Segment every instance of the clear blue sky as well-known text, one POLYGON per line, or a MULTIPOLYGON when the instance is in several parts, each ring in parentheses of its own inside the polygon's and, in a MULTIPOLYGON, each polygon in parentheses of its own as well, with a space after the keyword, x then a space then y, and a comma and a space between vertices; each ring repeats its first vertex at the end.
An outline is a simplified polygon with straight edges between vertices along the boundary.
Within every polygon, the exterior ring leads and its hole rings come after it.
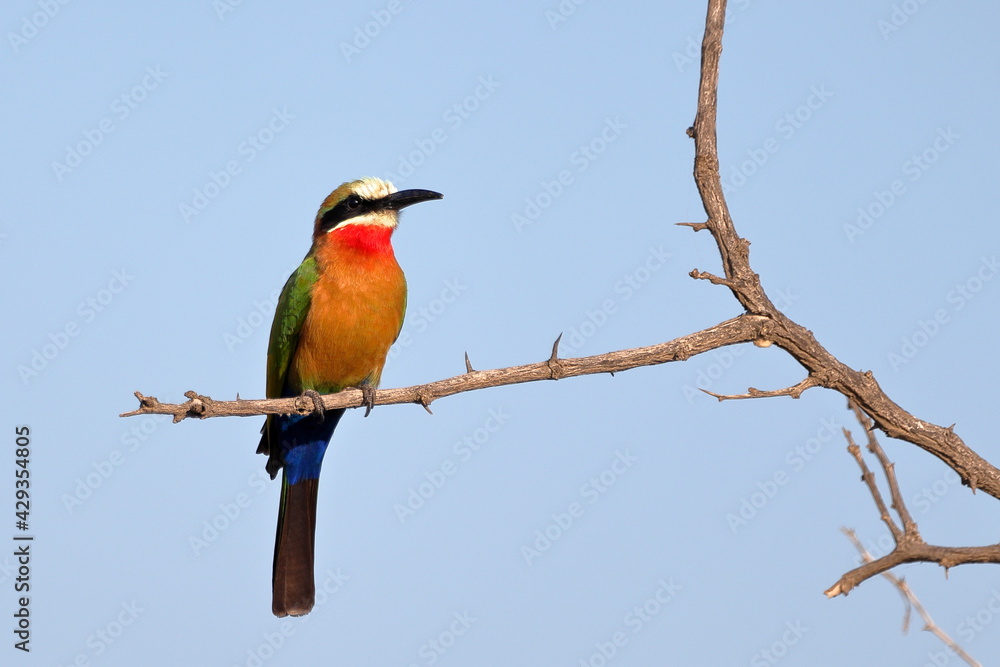
MULTIPOLYGON (((307 618, 278 620, 270 614, 270 573, 278 491, 255 452, 261 418, 183 422, 116 416, 135 407, 134 390, 176 402, 190 389, 221 399, 263 396, 266 338, 277 291, 308 248, 314 210, 337 184, 369 174, 444 193, 445 200, 406 210, 394 243, 410 284, 408 322, 384 374, 384 387, 405 386, 460 374, 466 350, 477 369, 539 361, 562 331, 564 354, 578 356, 661 342, 736 316, 740 308, 725 289, 688 278, 691 268, 719 271, 712 238, 672 224, 705 216, 693 184, 691 139, 704 8, 700 2, 318 3, 67 3, 19 0, 3 6, 3 203, 0 219, 5 425, 0 541, 14 536, 15 425, 31 428, 32 652, 13 650, 14 556, 0 556, 1 663, 37 665, 849 665, 958 664, 929 633, 900 634, 903 604, 886 581, 871 580, 844 600, 821 595, 857 558, 838 527, 850 526, 878 550, 887 538, 839 431, 852 423, 841 396, 816 389, 794 400, 718 403, 695 388, 730 392, 795 384, 803 373, 781 350, 747 346, 626 373, 495 389, 440 400, 431 416, 411 405, 348 413, 327 456, 320 494, 316 563, 318 582, 329 591, 307 618)), ((719 130, 723 176, 739 232, 752 241, 752 263, 773 298, 848 365, 873 371, 890 396, 922 419, 955 427, 973 448, 998 463, 995 410, 1000 246, 995 200, 1000 9, 995 3, 767 2, 732 2, 722 61, 719 130)), ((997 501, 968 493, 939 461, 907 444, 885 442, 927 541, 968 545, 996 541, 997 501)), ((1000 655, 997 568, 915 565, 900 569, 942 626, 987 665, 1000 655)))

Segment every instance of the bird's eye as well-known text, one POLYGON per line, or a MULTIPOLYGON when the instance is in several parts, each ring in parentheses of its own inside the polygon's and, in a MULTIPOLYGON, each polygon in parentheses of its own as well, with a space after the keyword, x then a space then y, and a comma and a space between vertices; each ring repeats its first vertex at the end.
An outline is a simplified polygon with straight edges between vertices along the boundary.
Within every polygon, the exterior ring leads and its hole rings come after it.
POLYGON ((361 205, 361 199, 356 195, 352 194, 347 197, 344 202, 346 206, 349 210, 357 210, 361 205))

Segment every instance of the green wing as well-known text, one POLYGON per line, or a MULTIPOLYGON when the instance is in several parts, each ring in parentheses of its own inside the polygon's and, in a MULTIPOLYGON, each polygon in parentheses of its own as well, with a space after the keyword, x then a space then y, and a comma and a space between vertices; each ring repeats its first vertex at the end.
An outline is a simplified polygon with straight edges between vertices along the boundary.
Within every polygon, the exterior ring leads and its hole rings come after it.
POLYGON ((267 373, 266 394, 268 398, 282 397, 292 356, 296 349, 302 326, 309 310, 311 289, 318 277, 315 259, 310 253, 288 279, 279 298, 271 330, 267 358, 267 373))
MULTIPOLYGON (((271 399, 282 396, 292 356, 296 349, 301 329, 309 309, 311 289, 318 277, 315 260, 310 252, 286 282, 279 298, 271 330, 267 358, 266 396, 271 399)), ((268 455, 269 459, 266 469, 273 479, 282 465, 280 448, 272 448, 270 444, 278 439, 278 422, 270 414, 265 421, 257 453, 268 455)))

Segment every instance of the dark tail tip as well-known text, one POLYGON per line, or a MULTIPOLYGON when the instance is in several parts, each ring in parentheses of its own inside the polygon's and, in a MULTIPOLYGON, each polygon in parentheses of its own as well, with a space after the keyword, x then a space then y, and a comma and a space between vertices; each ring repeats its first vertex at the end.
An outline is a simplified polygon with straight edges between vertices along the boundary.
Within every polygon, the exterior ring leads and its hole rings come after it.
POLYGON ((314 564, 315 521, 318 485, 318 479, 305 480, 291 486, 283 479, 283 498, 278 522, 274 562, 272 611, 276 617, 305 615, 312 610, 315 600, 314 564))

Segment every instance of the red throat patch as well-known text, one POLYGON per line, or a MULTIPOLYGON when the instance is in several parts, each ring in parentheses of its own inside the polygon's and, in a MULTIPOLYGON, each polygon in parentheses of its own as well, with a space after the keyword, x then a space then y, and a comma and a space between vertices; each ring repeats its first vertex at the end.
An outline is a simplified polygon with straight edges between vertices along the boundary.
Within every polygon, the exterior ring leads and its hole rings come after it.
POLYGON ((377 255, 384 254, 392 255, 391 237, 393 229, 388 227, 377 225, 353 224, 334 229, 326 234, 326 244, 332 244, 338 246, 377 255))

